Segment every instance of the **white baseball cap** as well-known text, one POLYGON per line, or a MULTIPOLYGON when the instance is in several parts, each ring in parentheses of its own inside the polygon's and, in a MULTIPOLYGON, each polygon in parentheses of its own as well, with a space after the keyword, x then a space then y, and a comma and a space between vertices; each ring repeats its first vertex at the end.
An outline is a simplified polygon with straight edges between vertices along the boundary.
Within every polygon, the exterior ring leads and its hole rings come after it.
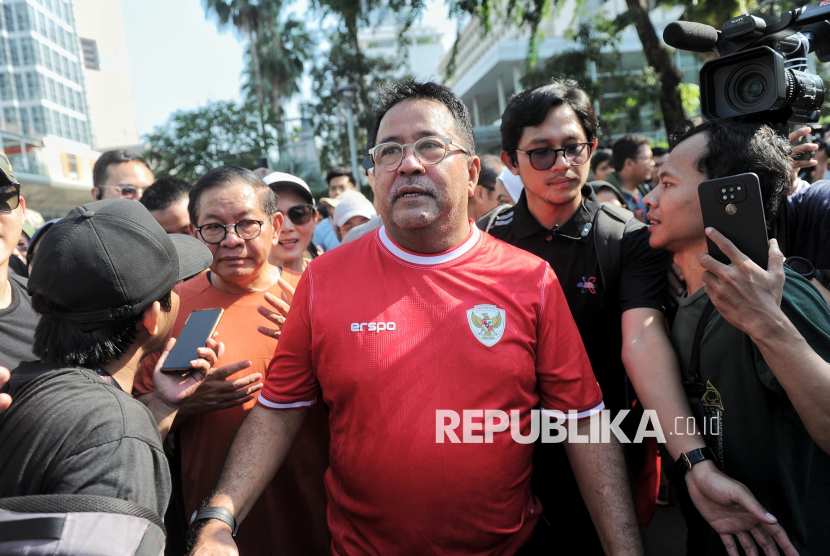
POLYGON ((371 219, 377 215, 375 208, 369 200, 359 192, 351 190, 347 190, 339 195, 334 199, 340 202, 335 209, 333 219, 336 226, 341 227, 350 219, 355 216, 362 216, 371 219))
POLYGON ((272 172, 264 177, 263 181, 273 189, 278 188, 287 188, 295 191, 306 200, 308 204, 315 205, 314 200, 309 186, 305 181, 295 176, 286 173, 278 172, 272 172))

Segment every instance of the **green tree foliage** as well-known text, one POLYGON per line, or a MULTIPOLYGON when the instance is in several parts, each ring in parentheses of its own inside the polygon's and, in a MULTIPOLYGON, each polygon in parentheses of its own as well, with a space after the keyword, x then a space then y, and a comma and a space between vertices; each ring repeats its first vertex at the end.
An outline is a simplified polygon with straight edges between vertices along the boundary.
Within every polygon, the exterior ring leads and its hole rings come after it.
MULTIPOLYGON (((178 111, 171 115, 165 124, 155 127, 152 133, 145 136, 148 147, 145 154, 156 176, 172 175, 194 182, 209 170, 222 165, 236 165, 253 169, 262 152, 259 116, 252 103, 238 105, 231 101, 220 101, 191 111, 178 111)), ((266 126, 266 148, 276 144, 274 127, 266 126)), ((275 119, 269 106, 265 107, 266 121, 274 123, 275 119)))
POLYGON ((327 53, 318 57, 318 61, 310 70, 315 100, 304 105, 304 112, 313 119, 316 136, 323 141, 320 153, 323 169, 350 165, 350 155, 346 119, 345 104, 350 101, 354 116, 358 163, 364 156, 369 132, 375 122, 372 108, 378 104, 378 85, 394 80, 394 70, 399 66, 391 61, 368 57, 360 51, 356 43, 341 28, 332 33, 329 39, 330 47, 327 53), (337 92, 338 87, 347 83, 356 86, 356 91, 348 96, 337 92))
POLYGON ((568 38, 575 42, 575 46, 548 58, 523 76, 522 85, 526 87, 532 86, 553 76, 574 80, 593 99, 597 100, 600 123, 600 139, 610 139, 611 134, 620 134, 632 131, 640 121, 640 108, 648 104, 659 105, 659 85, 654 71, 647 66, 640 75, 619 71, 621 56, 618 49, 622 29, 619 23, 597 16, 589 23, 585 22, 569 33, 568 38), (620 128, 616 116, 624 111, 628 127, 620 128))

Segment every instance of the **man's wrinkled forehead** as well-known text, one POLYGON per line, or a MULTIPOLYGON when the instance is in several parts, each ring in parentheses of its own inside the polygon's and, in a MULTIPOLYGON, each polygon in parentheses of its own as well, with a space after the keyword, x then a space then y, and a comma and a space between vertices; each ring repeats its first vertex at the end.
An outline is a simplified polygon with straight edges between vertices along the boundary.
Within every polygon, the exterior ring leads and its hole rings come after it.
POLYGON ((388 142, 404 143, 410 138, 416 140, 421 137, 434 136, 444 136, 459 140, 459 135, 455 119, 447 106, 439 101, 430 99, 409 99, 401 102, 392 107, 382 118, 378 130, 377 144, 388 142))

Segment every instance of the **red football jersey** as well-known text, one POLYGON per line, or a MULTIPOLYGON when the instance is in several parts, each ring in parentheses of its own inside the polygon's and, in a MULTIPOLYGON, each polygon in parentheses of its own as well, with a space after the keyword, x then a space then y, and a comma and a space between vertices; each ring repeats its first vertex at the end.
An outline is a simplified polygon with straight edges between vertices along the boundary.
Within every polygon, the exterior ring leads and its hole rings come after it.
MULTIPOLYGON (((511 554, 529 538, 541 509, 530 493, 532 444, 515 443, 509 430, 493 434, 492 443, 436 442, 436 410, 494 410, 520 410, 522 435, 529 435, 532 408, 579 412, 580 418, 603 408, 602 396, 555 273, 543 260, 480 232, 471 222, 471 233, 461 245, 442 254, 426 256, 410 252, 393 243, 383 228, 313 260, 300 282, 258 403, 272 409, 310 406, 320 394, 330 410, 330 468, 325 474, 334 554, 459 555, 511 554)), ((473 434, 481 439, 481 417, 473 434)), ((460 425, 455 432, 460 440, 464 434, 460 425)))

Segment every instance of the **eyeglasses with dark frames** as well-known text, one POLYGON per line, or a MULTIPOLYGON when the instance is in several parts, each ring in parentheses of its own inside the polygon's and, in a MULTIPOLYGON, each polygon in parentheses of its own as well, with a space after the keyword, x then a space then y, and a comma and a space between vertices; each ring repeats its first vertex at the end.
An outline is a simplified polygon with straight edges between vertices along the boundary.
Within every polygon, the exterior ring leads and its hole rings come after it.
POLYGON ((565 161, 572 166, 577 166, 582 165, 589 161, 593 146, 593 143, 577 143, 561 148, 554 148, 546 147, 529 150, 515 149, 519 152, 527 154, 529 158, 531 166, 535 169, 541 171, 547 170, 554 166, 558 157, 561 152, 565 161))
POLYGON ((313 216, 318 210, 312 205, 304 204, 306 205, 295 205, 289 208, 285 215, 294 225, 299 226, 307 224, 311 221, 313 216))
POLYGON ((246 219, 233 224, 208 223, 195 228, 196 231, 205 242, 209 244, 220 244, 227 236, 230 228, 236 236, 246 241, 252 240, 259 236, 263 225, 265 221, 259 220, 246 219))
POLYGON ((0 213, 13 211, 19 207, 20 201, 20 184, 7 184, 5 185, 0 185, 0 213))
POLYGON ((380 169, 387 171, 396 171, 403 162, 405 148, 409 146, 413 147, 416 157, 423 163, 429 165, 435 165, 441 162, 451 151, 450 146, 454 146, 468 156, 471 156, 468 150, 449 137, 428 136, 412 143, 400 144, 389 142, 378 145, 368 151, 374 162, 380 169))

